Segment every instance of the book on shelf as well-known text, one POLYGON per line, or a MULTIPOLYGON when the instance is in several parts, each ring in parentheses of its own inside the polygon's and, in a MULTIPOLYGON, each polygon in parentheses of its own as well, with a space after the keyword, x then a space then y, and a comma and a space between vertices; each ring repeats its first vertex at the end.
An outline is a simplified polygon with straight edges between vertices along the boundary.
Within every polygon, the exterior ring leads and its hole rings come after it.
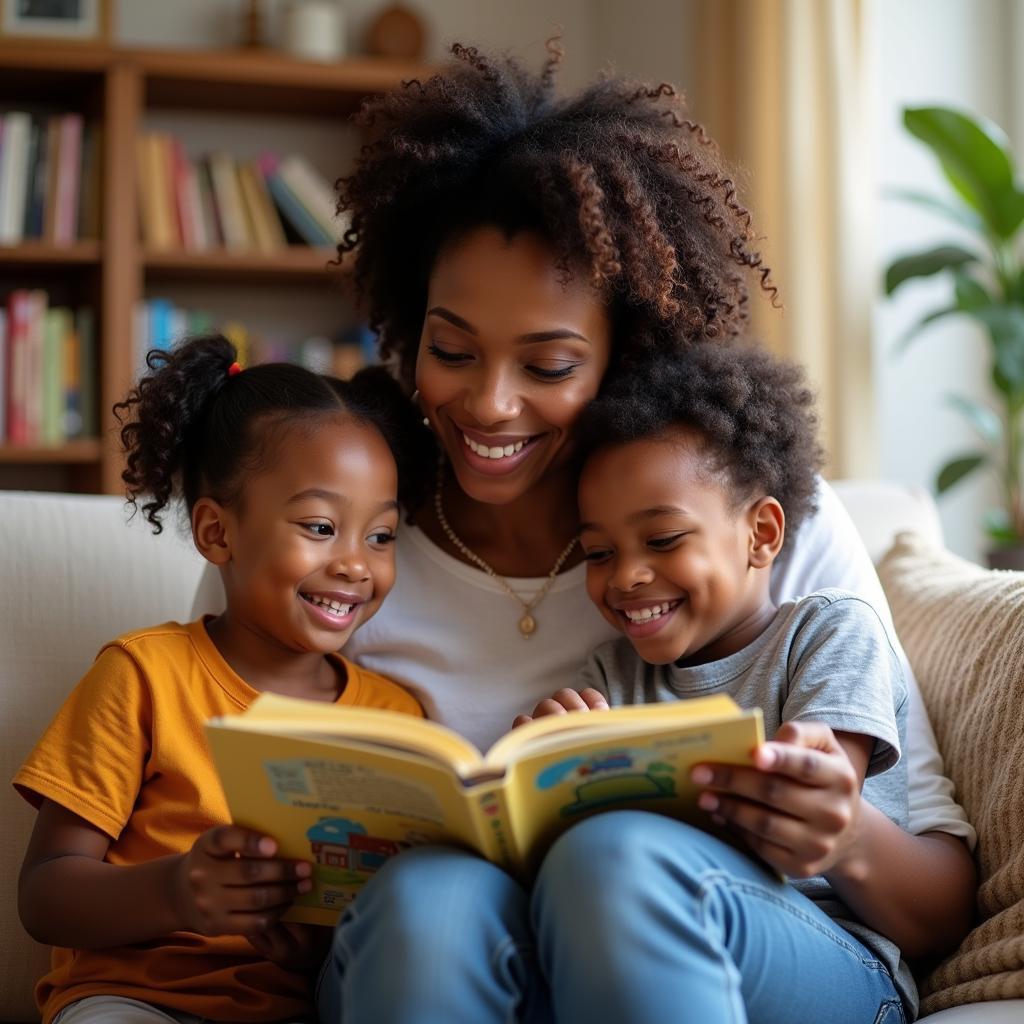
POLYGON ((280 174, 280 160, 276 154, 266 153, 259 158, 259 167, 263 175, 272 198, 281 216, 295 233, 305 244, 316 247, 328 247, 333 245, 335 240, 330 231, 324 228, 280 174))
POLYGON ((95 341, 90 310, 73 311, 63 306, 51 306, 46 292, 40 289, 19 289, 10 293, 4 313, 6 329, 0 333, 0 354, 3 420, 0 435, 11 445, 59 445, 70 439, 97 436, 96 395, 97 379, 95 341))
POLYGON ((311 215, 333 244, 340 241, 350 222, 347 214, 339 217, 336 212, 336 198, 333 187, 299 154, 289 154, 280 160, 276 170, 277 174, 292 193, 311 215))
POLYGON ((94 132, 87 130, 81 113, 69 113, 46 116, 34 116, 22 111, 12 111, 0 116, 0 244, 16 245, 25 240, 45 240, 58 245, 70 245, 80 238, 99 236, 99 158, 94 132))
POLYGON ((274 837, 282 857, 313 861, 313 890, 298 897, 284 919, 329 925, 387 859, 408 846, 441 843, 465 846, 520 878, 528 879, 554 838, 585 816, 611 809, 638 808, 705 822, 696 809, 697 788, 690 781, 690 771, 698 762, 749 763, 764 734, 760 709, 741 710, 728 696, 719 695, 667 703, 540 718, 508 733, 484 754, 456 733, 436 723, 390 712, 262 694, 243 714, 210 720, 207 735, 234 822, 274 837))
POLYGON ((16 244, 23 239, 27 203, 32 177, 32 169, 30 165, 30 147, 32 131, 32 123, 29 113, 13 111, 2 116, 2 132, 0 136, 0 244, 16 244))

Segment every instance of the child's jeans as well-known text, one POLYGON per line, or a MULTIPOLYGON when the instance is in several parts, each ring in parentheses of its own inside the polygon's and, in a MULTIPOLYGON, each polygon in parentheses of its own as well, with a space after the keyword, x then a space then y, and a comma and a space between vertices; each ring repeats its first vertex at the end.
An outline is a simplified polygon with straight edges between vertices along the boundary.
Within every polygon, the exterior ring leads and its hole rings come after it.
POLYGON ((568 830, 551 848, 530 894, 495 866, 462 851, 439 847, 414 848, 393 859, 369 883, 340 923, 318 987, 318 1007, 321 1024, 509 1024, 523 1022, 666 1024, 670 1022, 779 1024, 783 1022, 901 1024, 904 1010, 887 970, 864 946, 815 907, 812 902, 739 851, 692 827, 649 812, 621 811, 597 815, 568 830))

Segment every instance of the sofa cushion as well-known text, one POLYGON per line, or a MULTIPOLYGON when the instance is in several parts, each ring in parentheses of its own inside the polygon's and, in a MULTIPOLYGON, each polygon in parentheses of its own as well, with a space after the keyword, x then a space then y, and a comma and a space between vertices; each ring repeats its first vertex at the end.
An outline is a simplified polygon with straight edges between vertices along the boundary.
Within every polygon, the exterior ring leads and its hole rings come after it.
POLYGON ((140 515, 127 524, 123 499, 108 497, 7 492, 0 495, 0 653, 0 817, 5 825, 0 831, 0 1020, 38 1020, 32 995, 34 984, 49 966, 49 949, 33 942, 22 930, 16 908, 17 876, 36 814, 8 782, 73 686, 88 668, 103 644, 122 632, 171 619, 186 619, 204 563, 189 540, 178 532, 170 519, 163 535, 155 538, 140 515))
POLYGON ((902 535, 878 567, 897 629, 916 676, 958 798, 978 832, 977 858, 981 883, 977 900, 979 923, 956 950, 921 985, 923 1013, 966 1003, 1024 997, 1024 714, 1024 573, 993 572, 965 561, 915 535, 902 535))

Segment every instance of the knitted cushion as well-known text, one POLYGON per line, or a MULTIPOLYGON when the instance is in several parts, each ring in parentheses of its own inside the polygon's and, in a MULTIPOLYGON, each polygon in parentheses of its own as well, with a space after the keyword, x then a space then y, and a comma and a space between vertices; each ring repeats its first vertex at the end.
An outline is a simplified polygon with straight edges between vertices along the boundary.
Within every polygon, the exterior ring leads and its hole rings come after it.
POLYGON ((992 572, 965 561, 915 535, 902 534, 878 567, 898 632, 916 676, 943 755, 946 772, 955 785, 957 796, 978 833, 977 857, 981 884, 977 899, 980 922, 951 956, 923 981, 922 1013, 972 1002, 1024 997, 1024 684, 1024 573, 992 572))

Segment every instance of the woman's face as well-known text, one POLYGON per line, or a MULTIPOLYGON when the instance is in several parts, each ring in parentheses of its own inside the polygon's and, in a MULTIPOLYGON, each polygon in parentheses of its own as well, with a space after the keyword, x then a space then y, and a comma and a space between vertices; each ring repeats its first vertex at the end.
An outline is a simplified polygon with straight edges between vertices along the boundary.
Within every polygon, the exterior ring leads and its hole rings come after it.
POLYGON ((416 363, 416 383, 423 409, 446 452, 462 490, 477 501, 504 505, 527 493, 544 478, 565 468, 571 455, 571 430, 586 404, 596 396, 610 358, 611 332, 608 310, 599 294, 576 276, 564 281, 549 247, 538 236, 522 232, 509 239, 497 228, 479 228, 446 247, 438 256, 430 278, 427 305, 416 363))

